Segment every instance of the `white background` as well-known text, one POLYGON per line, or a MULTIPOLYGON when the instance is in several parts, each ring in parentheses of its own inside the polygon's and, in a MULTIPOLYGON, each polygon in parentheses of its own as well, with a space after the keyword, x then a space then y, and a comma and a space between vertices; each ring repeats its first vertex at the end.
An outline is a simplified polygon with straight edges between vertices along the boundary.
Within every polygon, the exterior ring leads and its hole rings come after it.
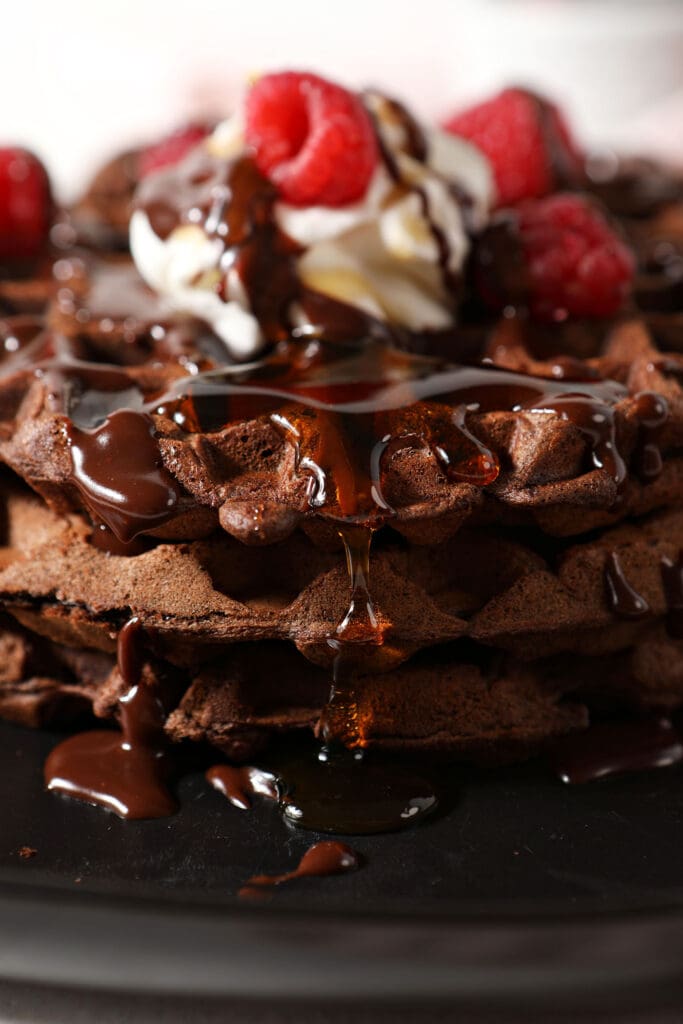
POLYGON ((314 69, 356 85, 379 84, 404 97, 425 117, 441 117, 460 102, 514 81, 543 87, 563 100, 584 138, 683 153, 683 2, 676 0, 397 0, 4 0, 0 80, 2 141, 27 143, 46 159, 63 193, 79 188, 99 159, 121 145, 174 125, 194 113, 210 110, 219 115, 230 111, 246 73, 273 68, 296 67, 314 69))

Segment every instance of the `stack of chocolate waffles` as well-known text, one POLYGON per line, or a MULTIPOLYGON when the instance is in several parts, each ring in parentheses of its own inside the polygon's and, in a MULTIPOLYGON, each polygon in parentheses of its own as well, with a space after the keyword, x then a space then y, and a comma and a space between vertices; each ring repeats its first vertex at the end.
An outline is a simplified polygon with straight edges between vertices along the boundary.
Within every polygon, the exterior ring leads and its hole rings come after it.
MULTIPOLYGON (((82 721, 85 711, 111 720, 120 717, 132 679, 155 695, 156 722, 170 748, 184 740, 209 744, 235 762, 251 758, 278 735, 304 731, 351 747, 481 761, 523 759, 562 734, 587 728, 591 717, 679 707, 683 696, 683 177, 644 160, 582 165, 554 185, 586 194, 635 252, 636 274, 618 309, 599 315, 534 316, 532 304, 516 298, 521 256, 510 208, 469 229, 469 256, 457 283, 452 327, 416 331, 300 285, 281 269, 294 256, 268 219, 271 184, 261 171, 231 179, 222 237, 240 247, 271 245, 269 258, 249 256, 245 287, 267 337, 257 357, 240 363, 219 334, 146 285, 127 251, 127 229, 143 157, 135 150, 106 165, 77 206, 54 214, 49 242, 29 269, 9 265, 1 279, 0 459, 4 465, 2 495, 0 715, 29 726, 82 721), (133 658, 116 640, 131 619, 141 640, 133 658), (293 291, 305 314, 305 330, 286 318, 293 291), (485 302, 486 276, 513 299, 485 302)), ((158 204, 161 186, 176 217, 187 190, 187 159, 148 176, 140 189, 158 204)))

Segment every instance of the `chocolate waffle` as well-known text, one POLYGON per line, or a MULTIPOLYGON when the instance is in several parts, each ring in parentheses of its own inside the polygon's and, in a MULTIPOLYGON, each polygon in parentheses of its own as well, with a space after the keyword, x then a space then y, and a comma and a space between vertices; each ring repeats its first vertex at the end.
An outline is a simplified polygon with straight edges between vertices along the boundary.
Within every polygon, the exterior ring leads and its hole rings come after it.
MULTIPOLYGON (((303 277, 301 248, 275 224, 276 193, 248 157, 227 158, 205 148, 141 184, 136 204, 169 240, 185 230, 187 209, 198 210, 220 240, 225 280, 210 278, 223 306, 234 304, 227 266, 241 266, 243 292, 261 331, 260 349, 246 362, 214 315, 203 318, 142 278, 120 235, 132 200, 130 153, 97 179, 73 215, 80 232, 65 248, 50 252, 24 284, 31 301, 6 301, 8 314, 0 324, 0 459, 4 464, 0 645, 5 653, 0 681, 0 714, 28 725, 72 720, 89 711, 133 729, 127 694, 147 688, 155 711, 153 750, 184 741, 211 745, 236 761, 251 758, 275 736, 307 731, 354 748, 498 762, 526 757, 563 733, 585 728, 593 712, 674 710, 683 700, 683 337, 679 335, 683 202, 680 179, 663 169, 626 164, 610 180, 582 179, 619 218, 638 255, 632 297, 612 316, 537 323, 522 306, 494 312, 471 289, 483 255, 501 281, 512 266, 498 242, 509 221, 481 230, 462 195, 470 261, 454 276, 452 324, 418 329, 311 287, 303 277)), ((412 188, 386 160, 395 188, 412 188)), ((0 300, 12 294, 13 278, 0 285, 0 300)), ((413 137, 412 163, 426 159, 413 137)), ((183 288, 204 288, 202 275, 183 288)))

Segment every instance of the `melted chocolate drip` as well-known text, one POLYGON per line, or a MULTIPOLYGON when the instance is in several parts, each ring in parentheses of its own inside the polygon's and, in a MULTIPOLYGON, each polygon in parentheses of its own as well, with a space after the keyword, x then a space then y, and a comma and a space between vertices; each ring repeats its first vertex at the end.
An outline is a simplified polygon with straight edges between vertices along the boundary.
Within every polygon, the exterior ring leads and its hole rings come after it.
POLYGON ((294 870, 276 875, 260 875, 252 877, 239 892, 239 898, 263 898, 269 889, 305 877, 324 877, 356 871, 361 865, 360 856, 350 847, 337 841, 323 841, 313 845, 307 850, 294 870))
POLYGON ((637 447, 633 459, 636 470, 643 479, 647 481, 655 479, 661 474, 663 467, 663 461, 661 451, 658 444, 658 437, 669 416, 669 409, 668 404, 662 396, 652 392, 642 392, 635 397, 636 415, 639 425, 639 437, 637 447))
POLYGON ((683 639, 683 551, 680 551, 676 559, 672 559, 667 556, 663 556, 660 563, 661 575, 667 607, 666 625, 668 633, 676 639, 683 639))
POLYGON ((160 699, 142 679, 144 635, 140 621, 134 616, 123 626, 118 639, 118 668, 127 690, 119 700, 121 731, 97 730, 72 736, 55 747, 46 761, 44 773, 47 788, 91 804, 102 806, 123 818, 136 819, 165 817, 177 811, 177 803, 166 788, 169 771, 163 727, 165 715, 160 699))
POLYGON ((258 796, 274 801, 278 800, 279 794, 276 776, 269 772, 254 766, 235 766, 224 764, 219 764, 208 769, 206 773, 206 779, 212 786, 226 797, 232 805, 242 810, 251 809, 253 797, 258 796))
POLYGON ((180 494, 179 485, 163 466, 155 434, 153 420, 147 414, 121 408, 109 416, 101 426, 91 431, 82 430, 69 421, 66 426, 73 467, 73 480, 90 512, 96 520, 103 521, 120 542, 129 543, 139 534, 164 524, 176 515, 180 494))
POLYGON ((558 741, 548 755, 550 766, 563 782, 572 784, 590 782, 613 775, 641 771, 678 764, 683 760, 683 742, 678 732, 670 720, 665 717, 628 722, 603 724, 591 726, 587 731, 564 737, 558 741))
POLYGON ((629 583, 624 573, 618 554, 610 551, 605 564, 605 580, 608 603, 611 609, 618 617, 629 620, 638 620, 650 616, 651 610, 648 603, 629 583))
POLYGON ((123 557, 135 557, 148 551, 154 546, 154 542, 143 535, 139 535, 129 542, 121 541, 103 522, 93 526, 90 542, 92 546, 111 555, 123 557))

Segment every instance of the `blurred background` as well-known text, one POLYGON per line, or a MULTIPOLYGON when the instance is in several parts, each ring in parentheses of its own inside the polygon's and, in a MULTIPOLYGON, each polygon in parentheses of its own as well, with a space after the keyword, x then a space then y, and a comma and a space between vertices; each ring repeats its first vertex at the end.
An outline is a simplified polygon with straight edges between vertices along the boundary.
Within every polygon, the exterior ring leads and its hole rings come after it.
POLYGON ((114 3, 86 0, 25 0, 11 6, 10 33, 4 32, 0 82, 3 96, 2 139, 30 146, 46 160, 64 197, 75 193, 98 163, 122 146, 158 134, 195 115, 229 113, 246 74, 289 66, 316 70, 354 85, 378 84, 404 98, 424 117, 439 118, 463 103, 508 83, 532 85, 558 98, 575 123, 579 137, 589 142, 683 158, 683 0, 315 0, 118 0, 114 3))

